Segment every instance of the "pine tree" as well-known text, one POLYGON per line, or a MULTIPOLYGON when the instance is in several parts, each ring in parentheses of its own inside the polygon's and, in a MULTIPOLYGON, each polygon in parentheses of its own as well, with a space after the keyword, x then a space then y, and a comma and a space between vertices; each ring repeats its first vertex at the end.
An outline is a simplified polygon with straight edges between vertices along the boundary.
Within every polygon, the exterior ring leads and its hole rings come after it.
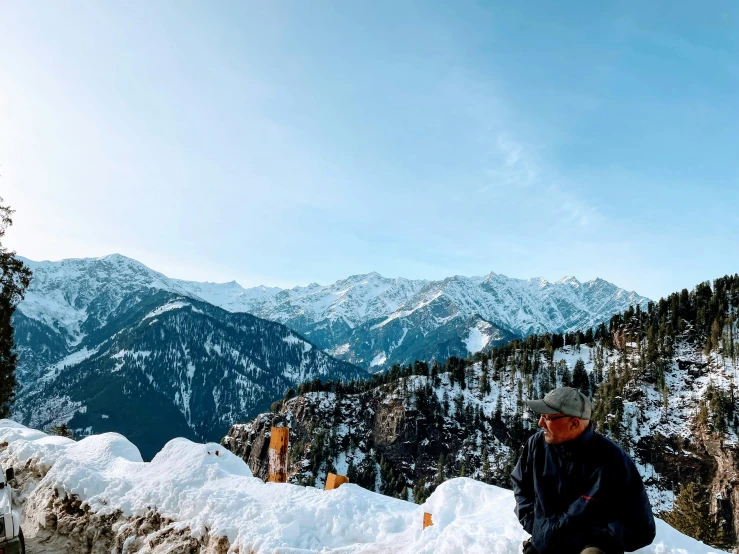
POLYGON ((441 484, 445 479, 445 458, 443 453, 441 453, 438 460, 437 467, 436 478, 437 484, 441 484))
POLYGON ((481 395, 485 396, 491 392, 491 387, 488 374, 487 363, 484 363, 483 368, 481 375, 480 382, 480 391, 481 395))
POLYGON ((419 480, 413 488, 413 492, 414 502, 418 504, 423 504, 427 500, 431 493, 431 492, 425 485, 423 481, 419 480))
POLYGON ((494 416, 494 420, 499 423, 502 419, 502 389, 499 389, 498 395, 495 408, 494 416))
POLYGON ((486 447, 483 447, 482 454, 482 478, 483 482, 488 483, 490 478, 490 464, 488 452, 486 447))
POLYGON ((434 359, 431 370, 431 376, 434 387, 438 387, 440 385, 441 381, 439 376, 440 370, 438 362, 434 359))
MULTIPOLYGON (((0 241, 0 269, 3 273, 0 277, 0 418, 6 418, 10 416, 11 408, 15 398, 17 381, 15 375, 17 356, 14 350, 14 332, 11 322, 11 318, 18 303, 23 299, 24 293, 31 280, 31 272, 16 255, 14 251, 7 250, 0 241)), ((0 240, 4 237, 6 231, 12 224, 12 217, 13 211, 10 207, 2 205, 2 198, 0 198, 0 240)))
POLYGON ((714 348, 718 350, 722 333, 722 327, 718 319, 714 319, 712 326, 711 337, 711 342, 714 348))
POLYGON ((575 364, 573 373, 572 384, 573 387, 578 389, 586 396, 590 397, 590 384, 588 374, 585 368, 585 365, 583 359, 579 357, 575 364))
POLYGON ((676 499, 672 510, 664 514, 665 521, 680 532, 703 542, 707 542, 711 540, 714 533, 714 526, 709 516, 709 508, 705 498, 701 496, 698 486, 693 482, 688 482, 680 491, 676 499))
POLYGON ((358 473, 354 465, 350 459, 347 469, 346 474, 346 475, 349 480, 349 482, 355 483, 360 484, 358 483, 357 483, 358 477, 358 473))
POLYGON ((72 431, 65 422, 61 424, 55 425, 50 426, 47 430, 47 434, 52 435, 60 436, 72 439, 74 439, 74 435, 72 431))
POLYGON ((669 404, 669 390, 666 384, 663 381, 662 390, 663 404, 664 408, 668 408, 669 404))
POLYGON ((704 400, 699 400, 699 406, 697 416, 697 423, 701 425, 706 425, 708 422, 708 409, 706 404, 704 400))

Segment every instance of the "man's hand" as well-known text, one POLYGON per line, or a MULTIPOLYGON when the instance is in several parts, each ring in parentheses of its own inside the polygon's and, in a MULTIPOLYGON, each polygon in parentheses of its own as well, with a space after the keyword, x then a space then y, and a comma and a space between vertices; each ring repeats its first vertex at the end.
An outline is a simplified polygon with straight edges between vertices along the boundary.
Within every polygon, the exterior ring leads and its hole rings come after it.
POLYGON ((534 546, 530 539, 529 539, 523 542, 523 554, 538 554, 538 552, 534 546))

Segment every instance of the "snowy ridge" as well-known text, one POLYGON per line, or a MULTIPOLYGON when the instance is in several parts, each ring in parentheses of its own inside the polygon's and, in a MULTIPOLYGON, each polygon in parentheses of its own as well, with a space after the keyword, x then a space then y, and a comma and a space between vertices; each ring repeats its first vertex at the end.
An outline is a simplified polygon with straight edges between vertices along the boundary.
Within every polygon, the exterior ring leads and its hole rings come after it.
POLYGON ((183 294, 187 294, 176 282, 134 260, 118 254, 97 258, 68 259, 58 262, 37 262, 20 258, 34 272, 31 284, 18 308, 25 315, 63 333, 72 346, 79 344, 87 332, 103 325, 111 313, 117 308, 124 296, 142 288, 160 289, 183 294))
MULTIPOLYGON (((512 492, 462 477, 444 482, 422 506, 373 493, 349 483, 332 492, 288 484, 264 483, 252 475, 246 463, 216 444, 196 444, 184 439, 172 439, 149 463, 143 462, 137 450, 124 436, 113 433, 92 436, 76 442, 58 437, 51 437, 8 420, 0 420, 0 440, 8 444, 0 454, 2 464, 36 468, 43 476, 26 503, 26 533, 30 538, 41 529, 38 514, 33 513, 35 497, 54 488, 63 496, 74 495, 93 513, 116 514, 119 509, 125 519, 146 514, 154 505, 162 516, 174 520, 173 528, 188 531, 195 539, 206 535, 227 537, 230 549, 261 554, 283 551, 306 552, 428 554, 470 553, 517 554, 526 535, 513 514, 512 492), (434 526, 422 530, 423 512, 433 513, 434 526)), ((639 554, 709 554, 717 551, 681 534, 658 519, 656 541, 639 554)))
MULTIPOLYGON (((573 331, 591 327, 613 314, 637 303, 646 306, 646 298, 619 288, 601 279, 581 283, 573 277, 566 277, 553 284, 541 278, 522 280, 491 273, 484 277, 469 277, 457 276, 438 281, 389 279, 375 273, 350 277, 327 286, 313 285, 260 294, 265 288, 244 289, 238 294, 239 302, 229 299, 227 309, 250 312, 261 317, 286 323, 295 318, 300 317, 311 323, 341 320, 353 328, 367 322, 382 318, 372 329, 378 328, 398 318, 405 318, 445 297, 454 304, 457 317, 467 317, 476 315, 524 335, 532 333, 573 331)), ((202 297, 217 297, 203 293, 202 297)))

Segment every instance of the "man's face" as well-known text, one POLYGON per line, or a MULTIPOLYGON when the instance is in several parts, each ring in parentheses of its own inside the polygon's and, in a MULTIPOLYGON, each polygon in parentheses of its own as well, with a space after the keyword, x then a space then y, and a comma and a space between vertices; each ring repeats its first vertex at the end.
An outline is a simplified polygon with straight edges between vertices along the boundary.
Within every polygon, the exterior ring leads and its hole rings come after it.
POLYGON ((550 444, 559 444, 574 439, 579 435, 580 425, 579 419, 560 414, 541 414, 538 422, 538 426, 544 429, 544 437, 546 442, 550 444))

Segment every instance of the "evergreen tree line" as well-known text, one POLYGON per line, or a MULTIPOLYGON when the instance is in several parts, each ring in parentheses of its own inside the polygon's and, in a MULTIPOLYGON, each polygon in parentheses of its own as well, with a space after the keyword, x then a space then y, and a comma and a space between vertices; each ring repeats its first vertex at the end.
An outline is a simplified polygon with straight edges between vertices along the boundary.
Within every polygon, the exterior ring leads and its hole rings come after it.
MULTIPOLYGON (((617 441, 626 440, 623 417, 624 411, 624 398, 637 391, 639 383, 652 384, 661 395, 664 407, 668 407, 669 393, 665 376, 674 361, 674 349, 679 340, 685 341, 707 355, 720 352, 724 363, 729 360, 736 365, 739 350, 737 346, 737 311, 739 307, 739 275, 717 278, 712 285, 707 282, 701 283, 690 292, 686 289, 655 302, 650 302, 645 312, 638 305, 612 317, 609 323, 609 335, 600 343, 621 353, 617 360, 612 360, 604 383, 598 390, 594 419, 599 427, 617 441)), ((725 437, 730 429, 739 430, 739 411, 736 407, 737 400, 735 383, 731 381, 727 391, 710 384, 699 406, 696 422, 725 437)))

